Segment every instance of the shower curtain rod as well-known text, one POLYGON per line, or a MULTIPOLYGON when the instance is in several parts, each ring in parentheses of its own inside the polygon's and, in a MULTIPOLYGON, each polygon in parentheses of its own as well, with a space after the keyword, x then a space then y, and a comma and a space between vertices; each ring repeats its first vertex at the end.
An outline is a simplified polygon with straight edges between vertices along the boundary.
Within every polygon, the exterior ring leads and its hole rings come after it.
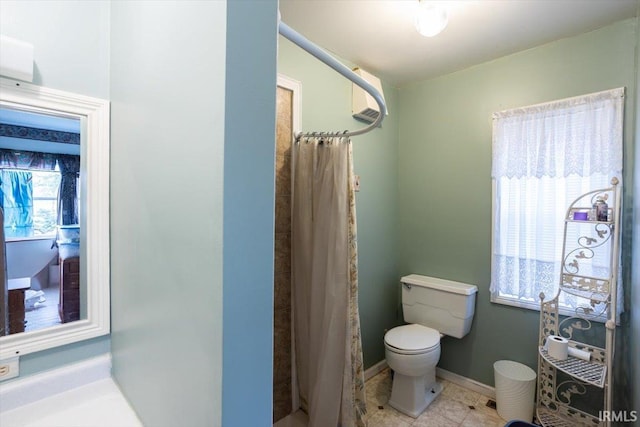
POLYGON ((327 65, 363 89, 373 97, 379 106, 380 113, 374 122, 367 127, 353 131, 337 132, 310 132, 297 134, 296 137, 305 136, 314 136, 320 134, 338 135, 347 137, 359 135, 366 133, 381 125, 381 123, 387 113, 386 105, 382 96, 374 86, 369 83, 322 49, 299 33, 280 20, 279 21, 278 29, 280 34, 327 65))

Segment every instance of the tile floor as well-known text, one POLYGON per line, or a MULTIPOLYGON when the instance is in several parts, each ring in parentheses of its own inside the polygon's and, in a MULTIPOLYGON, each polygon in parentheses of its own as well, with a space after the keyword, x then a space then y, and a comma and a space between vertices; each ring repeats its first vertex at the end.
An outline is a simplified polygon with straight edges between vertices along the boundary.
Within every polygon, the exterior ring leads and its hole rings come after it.
MULTIPOLYGON (((391 391, 392 382, 390 370, 387 368, 365 382, 365 388, 367 401, 368 421, 368 427, 503 427, 508 422, 500 418, 495 409, 486 406, 488 397, 439 378, 444 387, 443 391, 429 407, 416 419, 399 412, 387 404, 391 391)), ((307 427, 307 416, 300 410, 276 423, 273 427, 307 427)))
POLYGON ((499 417, 496 410, 486 406, 488 397, 464 388, 445 380, 437 379, 443 384, 444 388, 440 396, 416 419, 403 414, 386 404, 391 392, 392 379, 388 367, 367 381, 365 387, 367 399, 368 421, 368 427, 503 427, 507 422, 499 417))

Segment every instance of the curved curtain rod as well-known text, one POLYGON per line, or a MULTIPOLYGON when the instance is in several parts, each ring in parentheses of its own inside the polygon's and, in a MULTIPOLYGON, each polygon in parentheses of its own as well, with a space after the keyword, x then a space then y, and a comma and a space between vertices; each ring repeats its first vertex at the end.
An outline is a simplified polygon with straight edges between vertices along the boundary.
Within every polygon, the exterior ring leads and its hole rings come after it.
MULTIPOLYGON (((353 131, 346 131, 343 133, 336 133, 338 135, 347 137, 359 135, 369 132, 381 124, 387 112, 386 104, 382 96, 377 89, 361 77, 312 42, 280 20, 279 21, 278 29, 280 34, 327 65, 363 89, 373 97, 379 106, 380 113, 375 121, 367 127, 353 131)), ((311 133, 301 133, 295 136, 312 136, 323 133, 317 132, 311 133)))

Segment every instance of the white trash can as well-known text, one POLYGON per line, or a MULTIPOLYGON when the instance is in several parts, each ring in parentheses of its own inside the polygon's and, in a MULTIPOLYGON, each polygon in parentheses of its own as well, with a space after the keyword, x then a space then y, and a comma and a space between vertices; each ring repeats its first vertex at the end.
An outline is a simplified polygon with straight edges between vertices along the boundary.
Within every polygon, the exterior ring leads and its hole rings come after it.
POLYGON ((496 396, 497 412, 504 420, 519 420, 531 422, 533 418, 536 374, 532 369, 523 364, 506 360, 502 360, 494 363, 494 373, 496 396))

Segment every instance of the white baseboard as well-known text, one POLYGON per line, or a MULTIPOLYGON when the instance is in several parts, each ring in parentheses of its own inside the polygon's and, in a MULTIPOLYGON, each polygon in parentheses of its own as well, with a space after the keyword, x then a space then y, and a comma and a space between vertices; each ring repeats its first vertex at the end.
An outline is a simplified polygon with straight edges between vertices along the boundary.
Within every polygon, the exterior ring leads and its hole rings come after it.
POLYGON ((69 390, 96 381, 111 377, 111 354, 105 354, 90 359, 23 378, 19 378, 0 384, 0 412, 4 412, 69 390))
POLYGON ((365 370, 364 374, 365 378, 365 382, 386 368, 387 366, 386 360, 383 359, 383 360, 377 363, 369 368, 365 370))
POLYGON ((496 395, 495 392, 495 388, 471 379, 449 371, 436 367, 436 376, 443 379, 460 386, 491 398, 495 400, 496 395))

